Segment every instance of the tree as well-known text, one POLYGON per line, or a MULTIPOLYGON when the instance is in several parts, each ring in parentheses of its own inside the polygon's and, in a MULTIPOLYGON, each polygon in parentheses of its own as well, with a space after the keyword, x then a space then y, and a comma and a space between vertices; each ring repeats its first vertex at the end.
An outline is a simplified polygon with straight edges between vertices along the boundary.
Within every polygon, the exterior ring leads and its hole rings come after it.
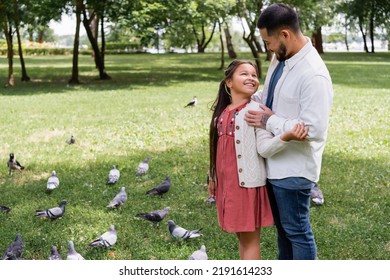
POLYGON ((237 57, 237 54, 234 49, 234 47, 232 41, 232 36, 231 36, 228 24, 225 22, 224 32, 225 34, 227 50, 228 52, 229 58, 234 59, 238 58, 237 57))
POLYGON ((367 33, 369 33, 371 44, 371 52, 375 52, 374 43, 375 29, 381 26, 385 28, 390 25, 390 6, 388 0, 372 0, 368 1, 364 0, 355 0, 347 1, 343 0, 337 7, 338 11, 344 12, 352 24, 355 23, 357 24, 362 35, 363 40, 364 44, 364 51, 369 52, 367 41, 367 33))
POLYGON ((18 47, 18 51, 20 59, 22 74, 21 81, 30 81, 30 77, 27 75, 27 71, 25 65, 23 54, 21 38, 20 33, 20 22, 19 11, 18 2, 17 0, 13 0, 13 4, 14 20, 15 30, 17 35, 18 47))
POLYGON ((12 31, 12 27, 9 23, 10 21, 9 16, 10 18, 8 11, 10 11, 11 7, 4 1, 6 0, 0 0, 0 20, 4 34, 6 38, 7 46, 8 71, 8 76, 6 84, 7 88, 9 86, 14 86, 14 82, 13 61, 13 54, 12 31))
POLYGON ((322 32, 322 27, 328 25, 332 19, 334 14, 334 7, 336 2, 332 0, 286 0, 283 2, 296 9, 299 16, 300 23, 303 33, 307 32, 311 34, 311 39, 314 46, 320 54, 324 53, 323 49, 322 32))
POLYGON ((50 20, 59 21, 63 12, 68 12, 69 7, 72 1, 70 0, 18 0, 18 2, 22 2, 24 7, 23 11, 23 15, 21 17, 23 21, 22 23, 23 27, 27 28, 30 37, 30 41, 34 41, 34 34, 36 38, 35 40, 39 43, 43 43, 46 37, 46 33, 50 30, 48 27, 50 20))
POLYGON ((75 0, 75 5, 76 11, 75 9, 76 19, 76 28, 74 38, 73 51, 72 70, 72 74, 70 80, 67 82, 70 84, 79 84, 79 75, 78 66, 79 46, 80 29, 81 21, 81 13, 83 2, 83 0, 75 0))
POLYGON ((89 40, 93 49, 96 67, 98 68, 99 73, 99 77, 101 80, 110 79, 112 78, 107 74, 104 64, 104 61, 100 51, 97 39, 94 35, 90 25, 96 16, 97 13, 99 12, 103 13, 103 10, 100 10, 102 6, 99 6, 98 2, 93 1, 89 2, 89 5, 82 0, 81 0, 82 4, 81 5, 82 22, 87 34, 89 40))
POLYGON ((236 8, 239 17, 240 17, 244 32, 243 33, 243 40, 246 42, 250 49, 257 66, 260 79, 262 76, 261 62, 256 43, 255 33, 257 28, 257 21, 260 15, 263 5, 262 0, 238 0, 236 8))

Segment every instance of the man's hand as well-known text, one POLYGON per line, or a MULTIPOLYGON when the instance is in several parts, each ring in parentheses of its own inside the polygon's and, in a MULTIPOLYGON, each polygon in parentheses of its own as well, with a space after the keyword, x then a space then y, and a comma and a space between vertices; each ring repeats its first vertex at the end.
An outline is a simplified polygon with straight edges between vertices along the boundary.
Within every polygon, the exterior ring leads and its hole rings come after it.
POLYGON ((260 108, 264 111, 260 111, 248 110, 248 111, 245 116, 245 121, 247 121, 248 125, 253 127, 266 129, 266 124, 269 118, 273 113, 269 108, 262 104, 260 104, 260 108))

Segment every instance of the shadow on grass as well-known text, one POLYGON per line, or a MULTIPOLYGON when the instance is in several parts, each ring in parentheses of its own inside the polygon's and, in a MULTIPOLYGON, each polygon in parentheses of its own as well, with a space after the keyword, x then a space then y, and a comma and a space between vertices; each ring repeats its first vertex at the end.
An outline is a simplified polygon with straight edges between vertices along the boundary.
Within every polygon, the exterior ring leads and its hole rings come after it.
MULTIPOLYGON (((221 76, 223 75, 222 70, 217 70, 218 60, 216 56, 208 55, 174 55, 170 54, 164 55, 138 54, 140 55, 126 55, 108 56, 106 60, 107 73, 113 78, 109 80, 98 80, 98 72, 93 66, 93 62, 90 58, 80 57, 79 74, 80 85, 68 85, 68 80, 70 79, 72 66, 69 63, 69 57, 55 57, 54 62, 51 61, 51 57, 30 57, 26 58, 27 70, 32 82, 21 82, 18 78, 20 69, 15 69, 16 86, 4 89, 0 93, 0 95, 29 95, 51 93, 60 93, 69 92, 81 88, 97 91, 113 90, 118 89, 135 89, 141 87, 153 86, 158 87, 168 86, 174 83, 205 81, 219 81, 221 76)), ((6 77, 5 67, 2 71, 6 77)))

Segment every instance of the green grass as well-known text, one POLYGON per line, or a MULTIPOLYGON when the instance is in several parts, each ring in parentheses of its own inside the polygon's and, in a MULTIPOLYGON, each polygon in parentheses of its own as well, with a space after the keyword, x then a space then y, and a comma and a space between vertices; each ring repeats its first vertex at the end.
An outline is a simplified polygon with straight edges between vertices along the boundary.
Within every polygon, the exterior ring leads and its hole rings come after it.
MULTIPOLYGON (((24 259, 47 259, 52 244, 56 244, 62 256, 66 257, 68 240, 74 240, 75 248, 88 259, 114 259, 107 254, 114 251, 115 259, 187 259, 192 252, 205 243, 210 259, 239 259, 236 236, 218 229, 215 207, 209 208, 203 203, 207 196, 205 184, 208 165, 208 126, 211 114, 209 109, 223 75, 217 54, 170 54, 160 55, 140 54, 111 56, 106 57, 107 72, 114 78, 109 81, 98 81, 91 57, 80 57, 80 86, 66 86, 71 70, 71 57, 26 57, 27 72, 33 80, 28 83, 19 82, 20 72, 17 58, 15 62, 16 87, 0 89, 0 158, 3 162, 0 166, 0 203, 13 208, 9 214, 0 214, 1 231, 0 248, 1 254, 14 239, 16 233, 20 232, 25 243, 24 259), (146 221, 133 218, 136 213, 167 207, 173 208, 167 217, 188 229, 204 227, 202 238, 183 242, 171 240, 165 220, 157 229, 146 221), (111 223, 115 225, 119 235, 117 244, 110 250, 91 248, 87 244, 108 229, 111 223), (64 217, 54 221, 43 220, 34 216, 35 209, 56 206, 64 198, 68 203, 64 217), (122 185, 126 186, 129 199, 120 211, 108 211, 105 207, 122 185), (172 188, 163 198, 146 196, 145 192, 164 180, 166 174, 171 176, 172 188), (10 152, 14 152, 17 158, 27 169, 9 177, 6 164, 10 152), (61 182, 59 188, 49 195, 45 191, 46 181, 52 170, 56 170, 61 182), (105 186, 105 180, 113 163, 121 170, 121 178, 116 186, 105 186), (146 156, 150 156, 150 173, 140 179, 135 178, 136 167, 146 156), (196 94, 200 104, 195 108, 182 108, 196 94), (64 143, 72 133, 78 138, 75 146, 64 143)), ((390 259, 390 201, 389 166, 390 53, 365 54, 361 53, 328 53, 323 56, 333 79, 335 93, 327 144, 324 156, 320 186, 325 196, 325 206, 312 209, 312 221, 320 259, 390 259)), ((262 230, 262 258, 275 260, 277 252, 275 229, 271 227, 262 230)), ((6 57, 0 57, 0 77, 4 83, 7 69, 6 57)), ((250 58, 250 54, 241 54, 239 58, 250 58)), ((264 74, 268 65, 264 63, 264 74)))

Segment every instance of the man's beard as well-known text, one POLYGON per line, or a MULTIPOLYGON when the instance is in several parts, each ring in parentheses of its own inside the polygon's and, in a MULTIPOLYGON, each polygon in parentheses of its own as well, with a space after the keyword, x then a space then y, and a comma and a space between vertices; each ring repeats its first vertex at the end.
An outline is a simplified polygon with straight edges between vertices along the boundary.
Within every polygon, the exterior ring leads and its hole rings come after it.
POLYGON ((276 58, 280 61, 282 61, 287 59, 290 57, 287 54, 287 50, 285 45, 282 43, 281 43, 277 52, 276 53, 276 58))

